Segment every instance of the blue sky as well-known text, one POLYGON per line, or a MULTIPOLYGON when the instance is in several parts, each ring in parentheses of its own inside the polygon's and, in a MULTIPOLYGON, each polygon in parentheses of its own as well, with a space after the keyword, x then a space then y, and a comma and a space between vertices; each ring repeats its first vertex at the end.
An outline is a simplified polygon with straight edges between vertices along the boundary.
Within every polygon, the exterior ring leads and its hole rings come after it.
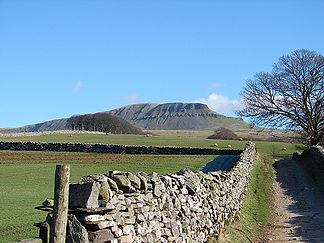
POLYGON ((164 0, 149 1, 139 0, 101 0, 42 1, 28 0, 0 0, 0 80, 1 84, 0 97, 0 127, 16 127, 74 115, 104 111, 135 103, 192 102, 200 101, 206 103, 215 111, 227 115, 233 115, 233 111, 240 106, 240 92, 246 80, 258 71, 271 71, 272 65, 283 55, 297 49, 310 49, 324 55, 324 0, 280 0, 250 1, 164 0))

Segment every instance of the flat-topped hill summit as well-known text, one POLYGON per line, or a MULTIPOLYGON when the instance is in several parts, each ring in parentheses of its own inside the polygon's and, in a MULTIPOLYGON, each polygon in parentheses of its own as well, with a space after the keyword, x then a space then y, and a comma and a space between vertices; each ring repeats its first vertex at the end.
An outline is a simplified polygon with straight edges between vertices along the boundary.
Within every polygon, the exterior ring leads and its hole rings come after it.
POLYGON ((152 130, 157 129, 161 130, 166 129, 166 130, 197 129, 212 129, 220 126, 230 128, 247 128, 250 126, 240 118, 226 117, 211 110, 207 105, 199 103, 166 103, 160 104, 144 103, 142 104, 138 104, 130 105, 109 111, 107 112, 113 115, 118 116, 126 120, 132 124, 143 129, 147 129, 152 130))
MULTIPOLYGON (((249 124, 238 118, 226 117, 211 110, 207 105, 199 103, 164 103, 160 104, 152 103, 144 103, 140 104, 129 105, 105 112, 123 119, 135 126, 143 129, 154 130, 180 130, 203 129, 209 129, 211 130, 218 127, 224 127, 232 129, 240 129, 249 128, 249 124)), ((65 130, 68 118, 62 118, 64 119, 59 119, 17 128, 0 129, 0 132, 35 132, 46 131, 65 130)))

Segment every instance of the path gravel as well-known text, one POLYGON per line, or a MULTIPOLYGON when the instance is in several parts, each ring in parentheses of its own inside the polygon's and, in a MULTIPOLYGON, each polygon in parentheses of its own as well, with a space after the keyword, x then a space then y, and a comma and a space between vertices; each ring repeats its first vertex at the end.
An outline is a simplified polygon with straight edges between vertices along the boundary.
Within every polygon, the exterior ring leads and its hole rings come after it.
POLYGON ((275 181, 274 186, 275 200, 273 221, 270 232, 267 237, 266 241, 271 242, 324 242, 324 200, 323 196, 305 170, 295 160, 280 160, 275 162, 274 166, 275 170, 275 181))

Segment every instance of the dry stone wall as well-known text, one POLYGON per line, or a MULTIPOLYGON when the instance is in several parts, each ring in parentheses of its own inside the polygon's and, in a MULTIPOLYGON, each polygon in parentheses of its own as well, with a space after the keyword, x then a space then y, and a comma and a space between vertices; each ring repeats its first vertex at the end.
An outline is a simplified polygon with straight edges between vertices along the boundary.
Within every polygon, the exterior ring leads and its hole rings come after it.
POLYGON ((295 153, 293 156, 293 158, 297 159, 301 159, 308 158, 311 160, 310 164, 313 168, 317 168, 324 169, 324 151, 323 147, 319 146, 320 145, 315 145, 308 149, 304 150, 301 154, 295 153))
MULTIPOLYGON (((243 200, 246 195, 247 189, 256 155, 255 144, 248 143, 245 149, 240 155, 238 161, 231 171, 227 172, 217 171, 205 173, 200 171, 194 172, 185 168, 174 174, 159 175, 155 173, 147 174, 142 172, 134 173, 114 171, 101 175, 91 175, 83 177, 75 184, 70 184, 68 228, 67 242, 158 242, 204 242, 212 235, 217 236, 223 228, 231 222, 239 218, 243 200)), ((46 221, 41 224, 41 236, 46 242, 46 227, 51 224, 52 216, 50 212, 46 221)), ((44 202, 43 210, 48 210, 53 202, 48 200, 44 202)))
POLYGON ((225 149, 199 148, 185 147, 167 147, 145 146, 116 145, 98 144, 69 143, 51 143, 29 142, 0 142, 0 150, 12 150, 35 151, 47 151, 70 152, 87 152, 96 153, 133 154, 176 154, 199 155, 236 155, 240 154, 243 150, 225 149))

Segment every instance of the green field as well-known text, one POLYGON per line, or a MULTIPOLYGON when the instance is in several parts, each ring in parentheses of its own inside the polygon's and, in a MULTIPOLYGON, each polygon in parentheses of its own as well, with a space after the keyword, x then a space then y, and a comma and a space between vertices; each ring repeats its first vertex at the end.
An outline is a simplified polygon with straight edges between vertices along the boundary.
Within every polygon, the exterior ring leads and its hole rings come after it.
MULTIPOLYGON (((37 228, 33 227, 33 223, 39 222, 45 219, 46 213, 35 210, 33 208, 40 205, 44 199, 53 197, 53 188, 55 165, 65 163, 71 164, 71 182, 77 182, 80 177, 90 174, 106 173, 110 170, 117 170, 133 172, 140 171, 149 173, 155 171, 160 174, 164 174, 178 171, 183 168, 187 167, 195 171, 202 167, 204 164, 212 160, 214 156, 189 156, 167 155, 120 155, 85 153, 49 152, 27 151, 0 151, 0 208, 1 212, 0 223, 0 242, 12 242, 21 239, 37 236, 38 232, 37 228)), ((214 143, 218 143, 220 148, 224 148, 230 143, 233 149, 243 149, 247 141, 221 141, 210 140, 199 137, 168 135, 150 137, 135 135, 102 135, 74 134, 71 138, 66 134, 56 134, 36 137, 1 138, 2 141, 25 141, 48 142, 71 142, 138 145, 173 146, 198 147, 206 147, 210 148, 214 143)), ((263 154, 268 154, 275 157, 284 157, 289 156, 299 148, 294 144, 257 142, 257 150, 263 154), (281 150, 284 147, 288 149, 285 151, 281 150)))
MULTIPOLYGON (((168 133, 164 135, 147 137, 142 135, 130 135, 126 134, 118 135, 92 134, 75 134, 71 137, 67 134, 55 134, 30 137, 14 137, 0 138, 0 141, 22 141, 45 142, 75 143, 88 143, 93 144, 100 143, 105 144, 128 145, 155 146, 167 146, 186 147, 209 148, 213 147, 220 149, 226 149, 227 145, 231 145, 233 149, 243 149, 247 141, 243 141, 235 140, 235 141, 207 139, 199 135, 202 134, 206 134, 201 132, 197 133, 184 133, 168 133), (217 142, 218 147, 212 146, 217 142)), ((291 156, 291 153, 299 149, 298 148, 297 144, 287 143, 255 142, 258 150, 262 153, 271 154, 276 157, 291 156), (283 152, 282 148, 286 148, 287 150, 283 152)))

